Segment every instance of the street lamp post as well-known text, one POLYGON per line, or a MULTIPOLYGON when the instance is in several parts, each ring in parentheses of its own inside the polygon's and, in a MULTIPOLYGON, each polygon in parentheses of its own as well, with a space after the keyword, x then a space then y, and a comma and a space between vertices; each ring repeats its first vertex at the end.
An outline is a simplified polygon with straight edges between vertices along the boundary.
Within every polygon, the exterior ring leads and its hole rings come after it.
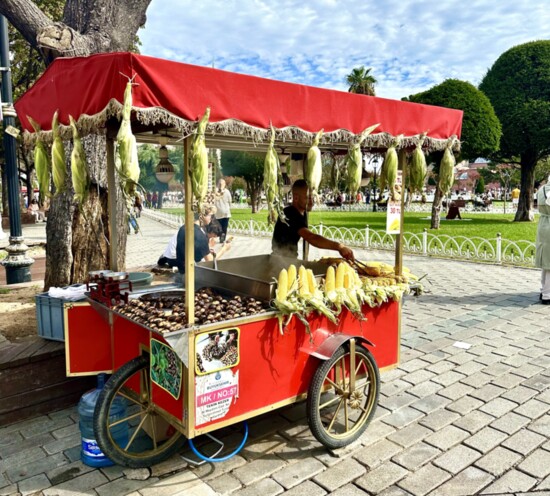
POLYGON ((13 105, 10 64, 7 19, 0 14, 0 71, 2 75, 1 95, 3 118, 3 139, 5 155, 10 230, 9 245, 5 248, 9 255, 2 263, 6 271, 6 284, 12 284, 31 281, 30 267, 35 260, 26 256, 28 248, 25 244, 22 234, 20 206, 19 199, 19 189, 16 146, 16 139, 7 131, 10 127, 14 127, 16 114, 13 105))

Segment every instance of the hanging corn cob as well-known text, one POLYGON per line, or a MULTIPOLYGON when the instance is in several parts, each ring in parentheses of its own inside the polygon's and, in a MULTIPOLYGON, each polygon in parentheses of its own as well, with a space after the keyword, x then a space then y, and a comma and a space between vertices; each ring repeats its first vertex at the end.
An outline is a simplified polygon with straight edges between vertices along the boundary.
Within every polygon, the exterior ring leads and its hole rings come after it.
POLYGON ((321 153, 318 146, 323 133, 323 128, 316 134, 312 146, 308 149, 305 175, 305 179, 311 192, 313 193, 314 197, 318 200, 317 192, 322 178, 322 168, 321 153))
POLYGON ((56 110, 53 117, 52 124, 53 143, 52 146, 52 175, 56 191, 56 195, 65 191, 66 187, 66 183, 67 171, 65 150, 62 138, 59 135, 58 111, 56 110))
POLYGON ((399 145, 403 136, 402 134, 393 139, 391 145, 387 150, 381 172, 381 191, 387 186, 389 188, 392 200, 397 201, 400 197, 397 192, 396 188, 398 165, 398 157, 396 149, 399 145))
POLYGON ((278 208, 278 200, 279 190, 278 185, 279 163, 278 155, 274 147, 275 131, 272 125, 271 128, 271 135, 264 163, 264 177, 263 186, 266 197, 268 209, 268 223, 272 224, 277 220, 278 208))
POLYGON ((333 161, 331 169, 331 185, 330 185, 332 190, 335 194, 339 191, 340 171, 340 167, 335 155, 333 153, 333 161))
POLYGON ((74 198, 80 205, 83 204, 87 197, 90 182, 85 153, 76 124, 72 116, 69 117, 73 135, 73 148, 71 154, 71 166, 72 182, 75 193, 74 198))
POLYGON ((40 125, 29 116, 27 118, 33 127, 37 135, 34 151, 34 161, 36 173, 39 185, 39 193, 41 202, 46 196, 49 196, 50 185, 51 163, 49 154, 44 143, 40 137, 40 133, 41 129, 40 125))
POLYGON ((349 148, 347 156, 347 173, 346 177, 347 181, 347 188, 352 198, 355 198, 357 192, 360 187, 363 167, 363 156, 361 150, 361 146, 365 138, 380 124, 376 124, 364 130, 359 137, 356 143, 355 143, 349 148))
POLYGON ((456 162, 454 155, 451 150, 455 137, 451 137, 447 142, 444 152, 443 157, 440 164, 439 177, 439 187, 443 195, 443 196, 447 195, 450 191, 454 182, 454 167, 456 162))
POLYGON ((422 192, 427 171, 426 159, 422 150, 422 146, 424 142, 427 133, 423 133, 420 137, 412 153, 411 163, 409 171, 410 184, 412 192, 419 191, 417 192, 422 192))
POLYGON ((119 175, 129 210, 133 205, 140 172, 136 137, 132 134, 130 119, 132 106, 132 80, 129 80, 125 89, 121 124, 117 136, 117 162, 119 175))
POLYGON ((191 176, 191 181, 193 194, 197 201, 199 210, 202 210, 202 204, 207 195, 208 185, 208 152, 205 141, 205 132, 208 124, 210 113, 210 107, 207 107, 204 114, 198 124, 197 129, 192 141, 190 148, 190 153, 189 172, 191 176))

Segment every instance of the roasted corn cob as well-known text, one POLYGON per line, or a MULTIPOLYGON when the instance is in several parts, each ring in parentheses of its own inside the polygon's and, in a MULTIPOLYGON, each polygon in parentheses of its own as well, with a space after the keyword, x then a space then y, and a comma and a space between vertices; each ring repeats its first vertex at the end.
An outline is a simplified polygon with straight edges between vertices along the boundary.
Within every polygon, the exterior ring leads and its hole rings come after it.
POLYGON ((362 176, 363 164, 363 156, 361 150, 361 146, 366 137, 380 124, 376 124, 364 130, 359 137, 356 143, 353 144, 348 151, 347 158, 347 187, 353 199, 354 198, 360 186, 362 176))

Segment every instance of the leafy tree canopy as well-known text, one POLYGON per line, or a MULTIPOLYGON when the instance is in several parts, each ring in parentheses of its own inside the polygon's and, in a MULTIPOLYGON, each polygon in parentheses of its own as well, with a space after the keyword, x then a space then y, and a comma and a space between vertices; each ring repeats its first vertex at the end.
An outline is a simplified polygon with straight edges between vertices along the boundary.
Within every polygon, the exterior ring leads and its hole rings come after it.
MULTIPOLYGON (((529 162, 534 163, 550 153, 550 40, 531 42, 516 46, 503 53, 485 75, 479 87, 489 98, 502 125, 503 132, 500 155, 512 161, 521 156, 529 156, 529 162)), ((524 159, 521 163, 528 163, 524 159)))
POLYGON ((424 92, 409 96, 402 100, 463 110, 464 114, 461 139, 462 144, 461 153, 462 158, 473 159, 480 157, 488 157, 499 149, 499 144, 502 132, 501 126, 489 99, 483 93, 470 83, 454 79, 447 79, 442 83, 424 92))

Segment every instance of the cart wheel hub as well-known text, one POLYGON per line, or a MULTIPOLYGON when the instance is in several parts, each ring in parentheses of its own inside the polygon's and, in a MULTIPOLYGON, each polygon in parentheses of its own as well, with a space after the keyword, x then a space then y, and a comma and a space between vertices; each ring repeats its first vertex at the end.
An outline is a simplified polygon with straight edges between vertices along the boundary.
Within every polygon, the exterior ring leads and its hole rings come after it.
POLYGON ((349 400, 349 404, 352 409, 357 409, 361 406, 363 398, 363 394, 359 391, 356 391, 352 392, 349 400))

